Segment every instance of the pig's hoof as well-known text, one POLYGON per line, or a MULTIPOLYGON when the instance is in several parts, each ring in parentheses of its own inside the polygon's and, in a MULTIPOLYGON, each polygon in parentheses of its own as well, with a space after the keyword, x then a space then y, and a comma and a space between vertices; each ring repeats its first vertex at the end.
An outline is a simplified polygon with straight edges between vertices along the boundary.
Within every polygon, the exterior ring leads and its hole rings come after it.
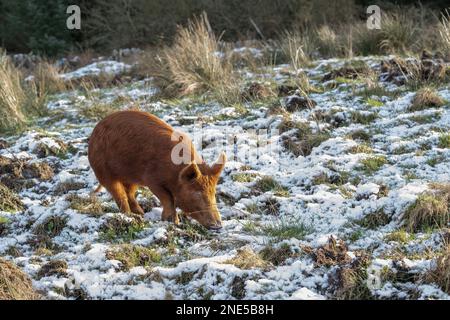
POLYGON ((162 220, 165 221, 171 222, 175 224, 179 224, 179 219, 177 215, 173 216, 163 217, 162 220))

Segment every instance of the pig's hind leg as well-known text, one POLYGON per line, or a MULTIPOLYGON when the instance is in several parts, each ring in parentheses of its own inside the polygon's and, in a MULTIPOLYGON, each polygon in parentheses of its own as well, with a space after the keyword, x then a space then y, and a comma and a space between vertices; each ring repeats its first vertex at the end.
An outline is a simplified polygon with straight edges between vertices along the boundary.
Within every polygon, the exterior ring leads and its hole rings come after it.
POLYGON ((114 199, 119 209, 122 213, 131 213, 130 205, 129 205, 128 201, 128 197, 124 186, 121 182, 117 181, 112 182, 107 184, 103 183, 103 186, 107 189, 114 199))
POLYGON ((145 215, 143 210, 137 201, 135 197, 136 192, 139 186, 136 184, 124 184, 128 200, 128 203, 130 207, 130 209, 133 213, 141 215, 145 215))

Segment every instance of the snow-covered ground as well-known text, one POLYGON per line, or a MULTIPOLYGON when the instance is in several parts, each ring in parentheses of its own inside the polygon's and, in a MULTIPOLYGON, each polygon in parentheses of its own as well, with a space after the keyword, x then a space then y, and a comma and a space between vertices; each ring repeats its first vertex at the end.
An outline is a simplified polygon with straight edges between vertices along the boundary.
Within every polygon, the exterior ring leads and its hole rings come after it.
MULTIPOLYGON (((99 90, 87 96, 75 91, 54 96, 49 104, 52 115, 40 120, 37 128, 8 139, 10 146, 0 151, 1 156, 33 162, 47 162, 56 174, 48 181, 33 179, 34 184, 26 186, 18 193, 26 208, 16 213, 0 212, 0 216, 8 219, 8 231, 0 236, 0 256, 15 262, 33 279, 33 285, 49 299, 182 299, 334 299, 339 286, 335 279, 344 263, 318 264, 313 253, 328 243, 331 237, 345 241, 347 264, 364 254, 370 256, 369 279, 375 279, 375 284, 367 284, 371 295, 376 298, 450 298, 434 284, 425 282, 418 277, 403 281, 396 277, 382 277, 381 273, 399 274, 401 264, 409 275, 424 274, 430 269, 433 257, 423 253, 442 249, 443 241, 439 230, 415 234, 406 244, 386 237, 402 227, 402 213, 431 182, 448 182, 450 175, 450 149, 437 147, 439 136, 450 129, 450 105, 413 112, 407 111, 414 93, 392 84, 381 84, 390 90, 400 90, 398 96, 372 97, 372 102, 354 92, 361 83, 338 83, 322 93, 315 93, 310 96, 317 104, 313 110, 305 109, 287 114, 292 120, 307 123, 314 131, 318 127, 312 113, 320 112, 344 123, 334 127, 324 120, 319 122, 322 129, 330 131, 330 138, 313 149, 310 155, 297 157, 283 147, 280 135, 289 136, 292 132, 276 133, 284 116, 266 113, 270 106, 263 103, 248 103, 245 115, 214 103, 204 104, 194 101, 156 101, 151 81, 137 81, 126 86, 99 90), (98 195, 104 214, 89 214, 89 205, 85 211, 73 207, 73 194, 89 201, 89 193, 98 185, 87 160, 87 140, 96 122, 85 117, 81 111, 100 103, 113 103, 123 109, 138 105, 142 109, 157 115, 175 127, 198 137, 200 118, 203 141, 201 153, 207 161, 212 162, 223 148, 217 141, 237 138, 237 147, 226 148, 228 161, 218 188, 218 204, 222 214, 224 229, 217 233, 206 232, 191 222, 176 226, 160 221, 161 209, 158 200, 142 190, 138 200, 148 203, 144 226, 112 235, 104 227, 113 218, 126 224, 129 219, 119 213, 109 194, 103 192, 98 195), (141 258, 139 264, 126 268, 109 253, 125 243, 147 247, 160 254, 159 259, 141 258), (371 229, 357 222, 381 209, 387 217, 386 223, 371 229), (385 156, 387 161, 379 170, 368 172, 361 169, 361 160, 373 156, 385 156), (367 143, 374 153, 350 152, 365 142, 348 137, 357 130, 365 130, 369 135, 367 143), (283 189, 259 190, 256 185, 263 176, 271 176, 283 189), (42 268, 52 261, 66 261, 63 272, 43 272, 42 268), (356 123, 351 117, 356 112, 378 115, 367 124, 356 123), (255 129, 266 129, 275 133, 265 139, 266 144, 256 148, 259 138, 255 129), (265 257, 265 263, 246 266, 232 261, 249 261, 254 257, 265 257), (38 235, 43 226, 51 241, 44 246, 38 235), (53 151, 43 156, 36 151, 41 143, 53 151), (329 182, 335 176, 346 177, 341 183, 329 182), (269 249, 274 250, 282 259, 270 258, 269 249), (55 227, 54 216, 64 222, 60 228, 55 227), (58 151, 63 143, 67 148, 63 157, 58 151)), ((318 61, 307 71, 313 84, 318 83, 327 70, 339 67, 344 62, 334 59, 318 61)), ((118 71, 128 66, 106 61, 97 69, 118 71)), ((82 76, 95 71, 92 66, 66 74, 67 78, 82 76)), ((286 75, 281 66, 272 70, 278 82, 282 82, 286 75)), ((450 90, 444 87, 437 90, 445 100, 450 101, 450 90)), ((379 58, 365 58, 369 65, 379 65, 379 58)))

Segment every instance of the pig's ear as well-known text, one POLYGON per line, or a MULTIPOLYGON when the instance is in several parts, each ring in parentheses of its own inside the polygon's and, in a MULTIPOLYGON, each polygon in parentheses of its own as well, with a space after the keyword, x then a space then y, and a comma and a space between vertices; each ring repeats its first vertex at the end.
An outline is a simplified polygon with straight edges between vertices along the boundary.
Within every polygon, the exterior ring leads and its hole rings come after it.
POLYGON ((224 167, 227 159, 226 158, 226 154, 222 151, 215 163, 211 166, 211 174, 219 176, 224 167))
POLYGON ((196 163, 194 162, 193 162, 187 166, 183 169, 181 171, 179 175, 180 179, 184 181, 192 181, 198 178, 201 174, 201 173, 196 163))

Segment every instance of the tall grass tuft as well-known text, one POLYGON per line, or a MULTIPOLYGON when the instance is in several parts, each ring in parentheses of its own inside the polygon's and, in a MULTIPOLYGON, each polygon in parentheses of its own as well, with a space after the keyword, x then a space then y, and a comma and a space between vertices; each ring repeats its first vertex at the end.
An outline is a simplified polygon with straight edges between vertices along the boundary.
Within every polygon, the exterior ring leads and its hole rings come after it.
POLYGON ((16 68, 4 52, 0 52, 0 132, 12 133, 17 132, 25 128, 28 118, 27 116, 45 113, 44 101, 45 101, 47 94, 43 92, 40 94, 35 82, 33 81, 27 85, 24 83, 22 74, 20 70, 16 68))
POLYGON ((446 10, 445 9, 445 13, 442 14, 442 20, 439 25, 438 28, 439 33, 441 42, 441 46, 444 52, 446 52, 449 56, 448 52, 450 52, 450 11, 446 10))
POLYGON ((400 13, 393 13, 389 14, 384 14, 383 17, 381 29, 381 35, 382 39, 379 47, 388 53, 400 53, 404 54, 416 47, 418 39, 417 34, 420 32, 417 27, 415 22, 408 14, 400 13))
POLYGON ((5 53, 0 52, 0 132, 9 132, 16 131, 24 126, 26 119, 22 109, 23 104, 26 102, 26 93, 22 86, 21 79, 21 73, 12 63, 5 53))
POLYGON ((159 79, 159 84, 164 83, 163 89, 170 92, 175 90, 180 95, 211 93, 214 97, 223 102, 228 102, 237 96, 238 88, 231 63, 225 59, 222 59, 218 39, 212 32, 207 16, 204 13, 199 16, 189 21, 187 27, 179 27, 172 46, 164 48, 161 55, 156 58, 157 65, 160 67, 158 72, 152 75, 159 79))

